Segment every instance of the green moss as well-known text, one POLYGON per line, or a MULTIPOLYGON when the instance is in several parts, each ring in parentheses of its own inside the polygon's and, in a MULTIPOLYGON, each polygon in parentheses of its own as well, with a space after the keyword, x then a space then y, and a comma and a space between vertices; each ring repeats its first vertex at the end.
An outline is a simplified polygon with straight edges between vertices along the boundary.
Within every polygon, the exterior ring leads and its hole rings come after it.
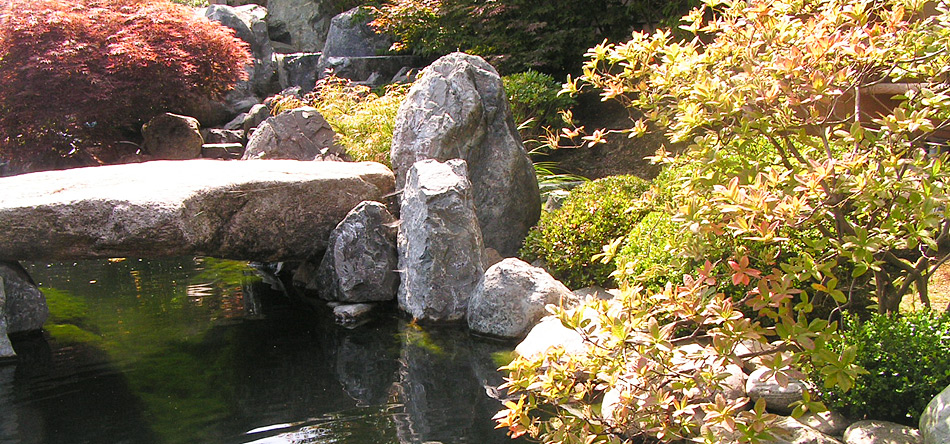
POLYGON ((96 344, 102 342, 102 338, 94 333, 84 330, 75 325, 69 324, 48 323, 44 327, 52 339, 58 342, 66 344, 96 344))
POLYGON ((45 296, 49 310, 48 324, 76 323, 81 321, 86 318, 88 307, 84 300, 73 295, 67 291, 54 288, 42 288, 41 290, 45 296))

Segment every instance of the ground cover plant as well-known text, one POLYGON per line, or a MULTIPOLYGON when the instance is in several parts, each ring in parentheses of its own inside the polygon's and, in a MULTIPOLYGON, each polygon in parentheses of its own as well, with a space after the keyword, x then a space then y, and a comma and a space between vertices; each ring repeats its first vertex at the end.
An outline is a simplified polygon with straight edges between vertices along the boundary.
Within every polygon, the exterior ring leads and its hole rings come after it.
POLYGON ((336 133, 338 143, 345 148, 348 154, 356 161, 372 161, 390 165, 389 154, 396 115, 400 104, 408 93, 410 85, 402 84, 387 85, 383 91, 377 92, 366 86, 354 84, 346 79, 332 76, 318 81, 313 91, 300 98, 289 96, 279 96, 271 103, 272 112, 277 113, 302 106, 315 107, 328 122, 336 133))
POLYGON ((99 0, 66 1, 60 0, 10 0, 0 5, 0 157, 17 165, 51 162, 64 157, 90 155, 93 148, 116 147, 116 142, 135 132, 151 117, 166 111, 181 112, 200 98, 219 98, 239 80, 246 77, 244 66, 251 61, 247 45, 235 37, 231 30, 196 15, 191 8, 163 1, 146 2, 99 0))
POLYGON ((846 392, 835 389, 826 389, 822 395, 834 409, 851 417, 878 419, 900 423, 916 428, 922 412, 931 399, 950 384, 950 356, 947 352, 950 347, 950 314, 924 310, 898 316, 876 315, 864 322, 852 317, 844 324, 842 341, 833 347, 856 346, 857 363, 868 371, 858 377, 853 388, 846 392))
MULTIPOLYGON (((751 356, 739 343, 753 342, 763 349, 755 354, 779 381, 816 374, 822 387, 848 393, 864 370, 857 364, 857 345, 841 346, 837 318, 870 298, 881 313, 894 313, 909 294, 928 304, 927 280, 948 255, 950 225, 947 221, 946 157, 926 148, 928 136, 944 134, 950 113, 947 77, 950 72, 950 14, 947 1, 929 2, 901 0, 711 1, 684 17, 681 28, 695 34, 694 39, 674 40, 668 30, 636 34, 623 44, 605 43, 591 49, 581 78, 568 80, 567 92, 598 88, 605 100, 617 99, 645 115, 624 130, 591 132, 584 139, 593 144, 607 137, 636 137, 657 124, 672 141, 689 145, 676 155, 661 149, 653 159, 669 167, 693 167, 674 181, 666 208, 678 234, 691 240, 671 251, 673 257, 702 254, 704 245, 727 248, 685 272, 682 279, 650 291, 632 282, 614 302, 594 301, 574 311, 555 310, 563 324, 580 332, 589 345, 587 353, 553 352, 512 362, 507 387, 517 396, 497 418, 514 435, 528 434, 546 441, 572 442, 671 441, 690 439, 705 443, 760 442, 768 437, 772 418, 760 402, 748 409, 745 400, 723 397, 721 376, 728 363, 740 363, 751 356), (816 299, 830 300, 833 308, 816 316, 816 299), (679 347, 691 343, 692 352, 679 347)), ((810 392, 795 412, 824 408, 810 392)), ((620 243, 608 244, 603 258, 610 261, 620 243)))

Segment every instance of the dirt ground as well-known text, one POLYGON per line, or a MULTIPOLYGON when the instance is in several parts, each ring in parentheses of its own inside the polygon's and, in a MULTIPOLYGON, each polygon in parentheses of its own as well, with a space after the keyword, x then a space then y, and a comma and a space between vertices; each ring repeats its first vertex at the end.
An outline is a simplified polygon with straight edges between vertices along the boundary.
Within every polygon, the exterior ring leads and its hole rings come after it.
MULTIPOLYGON (((941 311, 945 311, 949 302, 950 304, 950 261, 939 268, 929 281, 929 295, 931 302, 931 306, 934 310, 941 311)), ((905 297, 901 305, 902 311, 912 311, 923 307, 923 304, 915 297, 905 297)))

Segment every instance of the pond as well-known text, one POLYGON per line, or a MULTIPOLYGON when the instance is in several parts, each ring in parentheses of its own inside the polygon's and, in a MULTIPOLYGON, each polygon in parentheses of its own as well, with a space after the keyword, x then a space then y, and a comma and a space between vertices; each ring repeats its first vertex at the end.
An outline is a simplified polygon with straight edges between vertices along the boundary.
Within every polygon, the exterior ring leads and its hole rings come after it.
POLYGON ((336 325, 328 309, 304 303, 292 288, 282 288, 281 281, 264 280, 243 263, 205 258, 181 258, 160 260, 103 260, 48 264, 24 264, 47 296, 51 314, 42 334, 12 337, 19 360, 0 367, 0 443, 424 443, 512 443, 490 418, 500 407, 496 388, 503 378, 495 369, 507 359, 513 346, 476 337, 458 329, 418 328, 389 310, 355 329, 336 325))

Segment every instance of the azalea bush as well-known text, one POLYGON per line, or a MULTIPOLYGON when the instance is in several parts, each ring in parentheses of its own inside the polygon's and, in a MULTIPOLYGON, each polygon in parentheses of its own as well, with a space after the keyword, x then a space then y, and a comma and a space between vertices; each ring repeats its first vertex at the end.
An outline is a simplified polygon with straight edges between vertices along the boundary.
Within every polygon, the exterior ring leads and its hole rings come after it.
MULTIPOLYGON (((619 100, 645 116, 622 130, 594 131, 583 137, 591 145, 610 137, 638 137, 654 124, 687 147, 673 155, 662 148, 652 159, 667 166, 691 165, 692 170, 675 181, 667 208, 677 234, 690 240, 670 253, 704 255, 704 245, 722 249, 661 290, 645 290, 634 281, 616 302, 594 302, 586 309, 558 312, 564 324, 580 332, 589 346, 587 353, 553 352, 512 362, 509 388, 518 398, 499 415, 500 426, 545 440, 586 443, 654 439, 665 442, 688 438, 701 442, 761 442, 768 434, 771 419, 759 404, 750 409, 745 400, 721 397, 721 368, 757 356, 779 381, 816 374, 821 388, 849 392, 861 370, 855 345, 841 347, 836 319, 869 298, 881 313, 895 313, 902 298, 912 295, 928 305, 928 279, 950 252, 945 156, 925 147, 945 133, 950 113, 950 13, 947 1, 881 0, 709 1, 683 18, 681 28, 695 35, 692 39, 675 39, 668 30, 636 34, 624 43, 605 43, 591 49, 582 76, 565 84, 567 92, 596 88, 605 100, 619 100), (830 301, 832 308, 817 316, 815 300, 830 301), (677 352, 680 344, 694 342, 699 351, 677 352)), ((794 413, 824 408, 810 391, 794 413)), ((610 244, 602 257, 611 261, 619 244, 610 244)))
POLYGON ((246 77, 245 66, 251 59, 246 44, 234 36, 233 31, 196 15, 191 8, 164 1, 144 2, 97 0, 68 1, 60 0, 10 0, 0 6, 0 156, 21 168, 31 163, 91 153, 89 148, 114 146, 117 141, 137 130, 153 116, 165 112, 184 112, 200 98, 219 98, 238 81, 246 77))
POLYGON ((303 106, 315 107, 324 117, 336 133, 338 143, 345 148, 348 154, 356 161, 376 161, 390 166, 389 156, 396 115, 400 104, 405 99, 411 85, 399 84, 392 84, 385 87, 384 91, 378 93, 366 86, 354 84, 347 79, 331 76, 318 81, 313 91, 300 98, 289 96, 279 96, 271 103, 272 112, 276 113, 303 106))

